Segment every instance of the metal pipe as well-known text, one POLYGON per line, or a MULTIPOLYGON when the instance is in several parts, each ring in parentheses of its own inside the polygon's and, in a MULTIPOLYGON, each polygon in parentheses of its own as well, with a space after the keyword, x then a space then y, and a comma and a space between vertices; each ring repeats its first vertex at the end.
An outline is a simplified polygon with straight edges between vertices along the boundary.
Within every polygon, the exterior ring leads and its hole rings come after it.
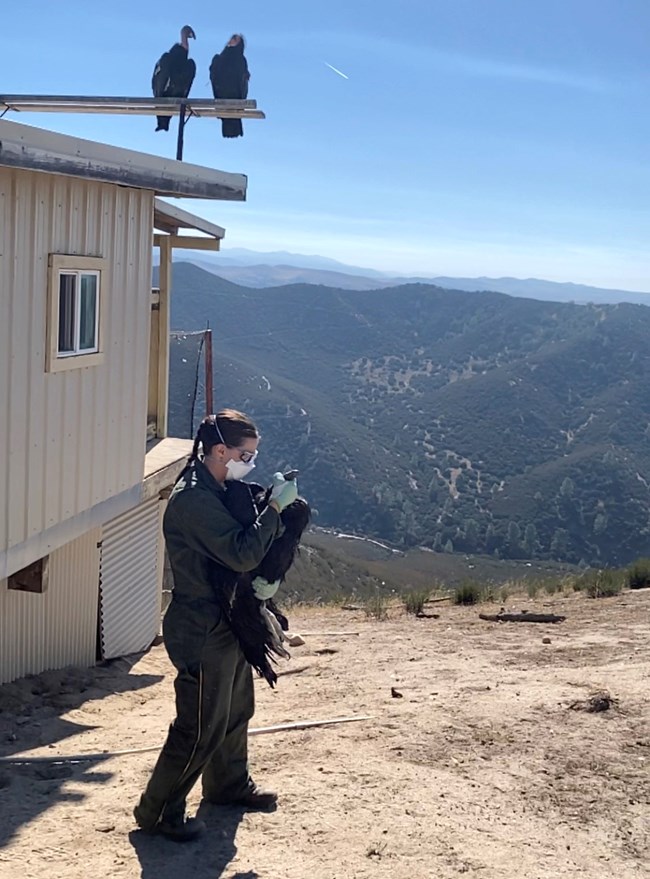
POLYGON ((184 134, 184 130, 186 118, 186 112, 187 104, 181 101, 179 112, 179 121, 176 160, 181 162, 183 158, 184 134))
POLYGON ((213 387, 213 371, 212 348, 212 330, 208 327, 205 331, 205 390, 206 416, 214 414, 213 387))
MULTIPOLYGON (((162 745, 141 748, 129 749, 111 752, 103 752, 73 755, 33 756, 22 756, 0 757, 0 764, 11 765, 70 763, 92 762, 107 760, 114 757, 159 751, 162 745)), ((303 721, 275 725, 273 726, 249 729, 249 736, 272 734, 284 731, 292 731, 369 720, 373 716, 356 716, 354 717, 336 718, 327 720, 303 721)))

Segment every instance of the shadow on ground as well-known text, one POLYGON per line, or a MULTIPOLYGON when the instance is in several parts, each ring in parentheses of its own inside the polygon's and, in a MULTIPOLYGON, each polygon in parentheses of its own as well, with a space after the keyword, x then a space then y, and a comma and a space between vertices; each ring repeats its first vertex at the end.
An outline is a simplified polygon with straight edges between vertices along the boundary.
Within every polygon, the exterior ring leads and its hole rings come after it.
MULTIPOLYGON (((207 826, 207 833, 199 839, 188 843, 178 843, 137 830, 130 833, 129 838, 135 850, 141 866, 141 879, 175 879, 179 876, 192 875, 197 879, 220 879, 237 855, 235 838, 245 810, 229 807, 219 807, 202 804, 197 815, 207 826)), ((254 869, 231 874, 232 879, 261 879, 254 869)))
MULTIPOLYGON (((161 681, 162 675, 131 674, 130 670, 141 654, 106 662, 94 668, 71 667, 26 677, 0 687, 0 759, 54 745, 86 730, 96 728, 66 720, 61 716, 89 701, 102 699, 109 695, 147 688, 161 681)), ((2 803, 2 820, 0 824, 0 848, 6 846, 19 829, 59 802, 77 802, 84 799, 83 794, 66 792, 61 789, 67 781, 98 783, 110 780, 114 773, 93 771, 101 760, 72 764, 39 764, 15 765, 0 761, 0 799, 2 803)))

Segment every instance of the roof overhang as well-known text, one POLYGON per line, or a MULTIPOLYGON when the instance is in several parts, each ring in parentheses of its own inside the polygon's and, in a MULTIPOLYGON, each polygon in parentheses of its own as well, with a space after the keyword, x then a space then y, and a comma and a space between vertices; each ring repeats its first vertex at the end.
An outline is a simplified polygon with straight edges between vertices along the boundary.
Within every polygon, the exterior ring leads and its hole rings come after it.
POLYGON ((134 188, 151 190, 158 195, 219 200, 246 201, 247 175, 230 173, 86 140, 0 119, 0 166, 82 178, 134 188))
POLYGON ((197 231, 218 239, 225 238, 225 229, 185 210, 156 198, 154 202, 154 228, 160 231, 175 235, 182 229, 197 231))
POLYGON ((168 234, 154 234, 154 246, 160 246, 165 238, 170 248, 219 251, 220 243, 225 236, 225 230, 203 218, 156 198, 154 202, 154 229, 168 234), (179 234, 181 229, 201 232, 201 236, 179 234))

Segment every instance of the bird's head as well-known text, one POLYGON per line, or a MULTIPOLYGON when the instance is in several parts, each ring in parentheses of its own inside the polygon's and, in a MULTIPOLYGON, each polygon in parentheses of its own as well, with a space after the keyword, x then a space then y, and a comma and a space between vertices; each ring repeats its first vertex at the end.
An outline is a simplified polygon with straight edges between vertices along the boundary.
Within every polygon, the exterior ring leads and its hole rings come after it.
POLYGON ((192 27, 188 25, 184 25, 181 31, 181 38, 185 40, 190 39, 196 39, 196 35, 192 27))

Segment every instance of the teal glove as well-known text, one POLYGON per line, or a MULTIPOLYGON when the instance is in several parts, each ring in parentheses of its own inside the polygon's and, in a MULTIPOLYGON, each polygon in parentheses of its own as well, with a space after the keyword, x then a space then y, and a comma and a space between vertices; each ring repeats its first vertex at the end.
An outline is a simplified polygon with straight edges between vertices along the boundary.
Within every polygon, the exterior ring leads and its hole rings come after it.
POLYGON ((268 582, 265 578, 258 576, 253 580, 252 584, 256 597, 260 600, 267 600, 273 597, 279 589, 280 583, 279 579, 273 582, 268 582))
POLYGON ((276 472, 273 476, 273 486, 270 498, 270 501, 275 501, 278 505, 281 511, 297 499, 298 495, 297 485, 295 480, 286 480, 281 472, 276 472))

